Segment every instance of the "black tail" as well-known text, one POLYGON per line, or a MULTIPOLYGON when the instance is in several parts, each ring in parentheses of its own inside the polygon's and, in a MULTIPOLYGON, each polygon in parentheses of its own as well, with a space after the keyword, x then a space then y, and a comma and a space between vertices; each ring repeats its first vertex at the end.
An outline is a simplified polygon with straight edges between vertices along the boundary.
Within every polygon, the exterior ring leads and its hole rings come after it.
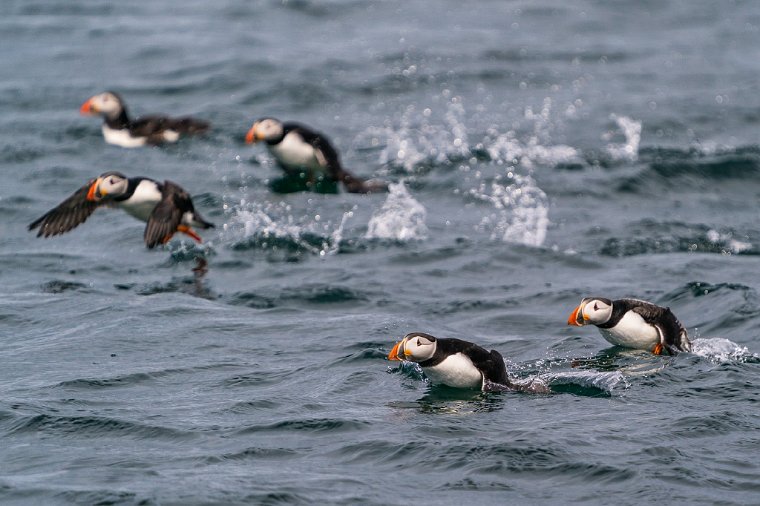
POLYGON ((351 193, 382 193, 388 191, 388 184, 384 181, 375 179, 369 180, 364 180, 355 176, 347 171, 343 170, 339 177, 345 186, 346 190, 351 193))

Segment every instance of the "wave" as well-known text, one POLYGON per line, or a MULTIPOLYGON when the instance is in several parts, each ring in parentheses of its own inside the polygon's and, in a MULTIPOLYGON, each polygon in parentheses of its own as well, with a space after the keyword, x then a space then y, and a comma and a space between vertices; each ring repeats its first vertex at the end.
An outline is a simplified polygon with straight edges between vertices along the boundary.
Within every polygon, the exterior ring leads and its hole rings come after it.
POLYGON ((760 253, 760 238, 757 238, 757 244, 745 234, 741 234, 731 229, 716 230, 710 226, 699 224, 691 224, 677 221, 665 222, 649 219, 645 219, 629 225, 630 237, 611 237, 605 240, 598 252, 605 256, 621 257, 650 254, 682 252, 715 253, 726 255, 740 254, 749 255, 755 255, 760 253))
POLYGON ((262 309, 267 309, 281 306, 307 304, 342 304, 362 302, 366 302, 372 299, 368 293, 345 286, 326 284, 313 283, 301 285, 297 288, 291 288, 279 289, 273 293, 245 292, 239 292, 232 295, 229 299, 229 304, 252 307, 262 309))
POLYGON ((626 389, 630 386, 625 375, 620 371, 595 371, 580 370, 576 371, 571 371, 551 373, 544 376, 552 391, 560 393, 572 393, 578 395, 588 395, 592 396, 601 395, 607 396, 611 395, 613 391, 620 388, 626 389))
POLYGON ((352 420, 328 418, 308 418, 304 419, 299 419, 285 420, 269 424, 250 426, 239 430, 237 434, 249 434, 263 432, 283 432, 287 433, 298 432, 307 432, 314 433, 329 432, 331 433, 362 430, 371 424, 368 422, 357 420, 352 420))
POLYGON ((94 416, 67 416, 40 414, 23 417, 11 426, 7 432, 14 434, 28 432, 54 434, 59 436, 92 437, 126 436, 143 439, 148 438, 173 439, 193 437, 191 433, 171 428, 108 417, 94 416))

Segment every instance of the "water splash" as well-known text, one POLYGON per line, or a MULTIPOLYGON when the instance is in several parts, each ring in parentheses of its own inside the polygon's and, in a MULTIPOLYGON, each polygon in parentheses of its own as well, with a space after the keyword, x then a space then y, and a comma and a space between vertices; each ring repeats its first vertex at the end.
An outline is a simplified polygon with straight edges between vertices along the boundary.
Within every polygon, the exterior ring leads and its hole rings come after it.
POLYGON ((509 172, 507 176, 509 184, 504 185, 499 178, 490 184, 490 188, 483 183, 479 188, 471 190, 470 194, 479 199, 490 203, 493 207, 493 211, 482 219, 477 229, 483 231, 490 231, 491 240, 500 240, 504 242, 522 244, 530 246, 539 247, 544 243, 549 222, 548 215, 548 199, 545 193, 538 187, 530 176, 523 176, 509 172))
MULTIPOLYGON (((621 143, 608 143, 606 147, 607 151, 614 160, 626 160, 633 161, 638 158, 639 147, 641 138, 642 124, 640 121, 636 121, 628 117, 611 114, 610 119, 614 121, 626 140, 621 143)), ((616 132, 610 131, 601 136, 605 140, 610 140, 615 136, 616 132)))
POLYGON ((423 205, 413 198, 406 188, 403 182, 389 184, 389 193, 381 208, 374 213, 368 222, 368 229, 365 235, 366 239, 388 239, 401 241, 420 240, 427 238, 428 230, 426 224, 426 210, 423 205))
POLYGON ((496 130, 492 129, 479 147, 485 149, 491 160, 500 165, 521 166, 531 171, 537 166, 548 166, 552 167, 565 163, 581 162, 580 152, 575 148, 565 145, 544 145, 539 135, 533 135, 525 142, 517 139, 515 131, 509 131, 505 133, 500 133, 496 130))
POLYGON ((343 212, 337 225, 331 220, 326 220, 319 214, 308 213, 300 218, 294 217, 292 206, 286 202, 272 203, 250 203, 243 199, 238 205, 229 207, 230 218, 224 227, 224 234, 230 237, 232 242, 238 245, 249 244, 258 249, 295 249, 322 256, 338 253, 343 236, 346 223, 354 215, 355 207, 348 211, 343 212))
POLYGON ((357 144, 375 146, 384 145, 379 158, 379 164, 402 167, 407 174, 418 172, 426 166, 448 164, 453 160, 467 159, 472 156, 467 136, 467 130, 464 120, 465 110, 460 97, 450 97, 446 89, 438 101, 445 100, 443 105, 436 108, 443 111, 442 121, 431 121, 430 117, 434 114, 432 107, 419 108, 415 105, 406 106, 396 124, 387 119, 383 127, 372 127, 361 133, 357 140, 357 144))
POLYGON ((516 128, 505 132, 496 127, 489 127, 481 140, 473 140, 468 122, 477 122, 477 117, 469 120, 461 97, 451 95, 447 89, 439 96, 435 97, 437 105, 424 108, 408 104, 397 120, 387 120, 383 126, 370 128, 360 134, 355 141, 356 146, 383 147, 379 157, 379 163, 402 168, 408 175, 423 172, 433 166, 459 164, 465 170, 485 159, 497 165, 519 166, 531 170, 538 165, 553 166, 564 163, 583 163, 583 158, 578 150, 570 146, 551 144, 551 132, 556 127, 552 112, 552 98, 545 98, 539 111, 535 113, 531 107, 526 107, 523 118, 532 131, 525 140, 517 137, 516 128))
POLYGON ((699 338, 692 340, 692 353, 708 360, 716 364, 736 362, 742 363, 747 362, 756 362, 760 361, 760 356, 756 353, 750 353, 747 347, 741 346, 725 338, 699 338))
POLYGON ((552 144, 551 136, 554 125, 552 118, 553 100, 548 97, 544 99, 541 109, 535 113, 532 107, 526 107, 523 118, 532 124, 532 134, 525 141, 518 139, 514 129, 503 134, 494 128, 489 129, 486 137, 478 147, 485 149, 491 160, 500 165, 520 166, 532 171, 537 165, 553 167, 563 163, 582 162, 582 157, 578 150, 570 146, 552 144))

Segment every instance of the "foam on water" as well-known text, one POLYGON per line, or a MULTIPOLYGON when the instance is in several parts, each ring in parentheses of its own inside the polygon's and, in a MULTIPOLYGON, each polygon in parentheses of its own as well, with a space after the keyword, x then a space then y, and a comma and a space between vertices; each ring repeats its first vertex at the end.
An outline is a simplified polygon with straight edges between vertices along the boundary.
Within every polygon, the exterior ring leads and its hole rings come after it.
POLYGON ((426 210, 424 206, 411 196, 403 182, 389 185, 389 193, 381 208, 374 212, 368 223, 368 228, 364 238, 371 239, 388 239, 400 241, 419 240, 426 239, 428 232, 426 221, 426 210))
POLYGON ((734 238, 732 234, 728 233, 721 233, 713 229, 707 231, 706 237, 709 241, 716 244, 724 246, 723 253, 728 254, 737 254, 748 251, 752 249, 752 244, 748 242, 738 240, 734 238))
POLYGON ((483 218, 477 226, 478 230, 489 232, 491 240, 499 240, 504 242, 539 247, 543 245, 549 224, 548 211, 548 199, 546 195, 536 184, 530 176, 522 176, 508 172, 505 185, 500 178, 488 185, 484 183, 478 188, 470 191, 471 195, 481 200, 488 202, 493 206, 493 210, 483 218))

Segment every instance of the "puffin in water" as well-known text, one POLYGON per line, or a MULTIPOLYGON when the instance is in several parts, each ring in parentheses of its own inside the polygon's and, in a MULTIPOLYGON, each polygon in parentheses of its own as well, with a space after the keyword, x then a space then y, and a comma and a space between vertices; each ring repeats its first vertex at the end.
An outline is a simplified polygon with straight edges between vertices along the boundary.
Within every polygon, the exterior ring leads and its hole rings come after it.
POLYGON ((146 116, 134 120, 129 117, 125 104, 119 94, 109 91, 90 97, 81 107, 79 112, 83 115, 101 115, 105 119, 102 128, 103 135, 107 143, 129 148, 175 142, 182 136, 202 133, 207 131, 210 126, 208 122, 189 117, 172 118, 158 115, 146 116))
POLYGON ((394 346, 388 356, 388 360, 405 360, 418 363, 431 382, 445 385, 456 388, 474 388, 486 390, 493 384, 511 389, 517 388, 508 377, 505 363, 500 353, 494 350, 489 351, 471 342, 453 338, 438 338, 422 332, 414 332, 408 334, 394 346))
POLYGON ((57 206, 29 225, 29 231, 39 228, 37 237, 47 237, 62 234, 73 229, 85 221, 98 208, 103 206, 120 208, 139 220, 147 222, 144 234, 144 240, 148 249, 168 242, 176 232, 181 232, 201 243, 201 238, 191 227, 203 229, 214 228, 213 224, 204 220, 194 208, 190 195, 178 185, 168 180, 161 183, 151 179, 142 177, 128 178, 119 172, 109 171, 90 181, 57 206))
POLYGON ((625 298, 616 300, 598 297, 589 297, 583 299, 570 315, 567 321, 568 325, 579 326, 592 324, 598 327, 603 337, 611 344, 629 348, 646 350, 658 355, 665 353, 674 355, 681 351, 690 352, 691 346, 686 330, 669 308, 656 305, 642 300, 625 298))
POLYGON ((322 178, 336 182, 342 182, 349 193, 365 193, 384 192, 388 190, 387 183, 377 180, 364 180, 352 174, 343 168, 336 150, 325 136, 297 123, 285 123, 273 118, 263 118, 254 122, 246 136, 246 143, 250 144, 264 141, 269 151, 275 158, 286 174, 294 175, 305 171, 309 179, 309 188, 313 188, 316 180, 322 178))

